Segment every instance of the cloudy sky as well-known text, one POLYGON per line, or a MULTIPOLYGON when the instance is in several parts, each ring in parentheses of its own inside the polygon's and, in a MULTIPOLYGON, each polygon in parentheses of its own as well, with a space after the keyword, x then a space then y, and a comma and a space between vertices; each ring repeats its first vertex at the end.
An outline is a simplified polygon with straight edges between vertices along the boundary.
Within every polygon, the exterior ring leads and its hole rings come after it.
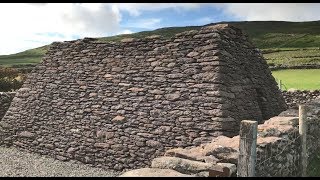
POLYGON ((236 3, 131 3, 60 3, 19 3, 10 4, 0 3, 0 55, 16 53, 29 49, 49 44, 54 41, 59 41, 72 40, 87 37, 103 37, 126 33, 130 33, 166 27, 175 26, 203 25, 214 22, 227 21, 261 21, 266 20, 289 21, 309 21, 320 20, 320 3, 301 3, 297 4, 293 3, 288 4, 272 3, 265 4, 261 3, 254 4, 236 3))

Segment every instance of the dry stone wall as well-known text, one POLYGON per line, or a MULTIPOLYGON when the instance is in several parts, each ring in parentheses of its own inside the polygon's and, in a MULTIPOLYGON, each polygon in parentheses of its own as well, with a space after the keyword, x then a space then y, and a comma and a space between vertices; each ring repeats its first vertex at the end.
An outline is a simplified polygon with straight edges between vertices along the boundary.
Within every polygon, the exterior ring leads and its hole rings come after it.
POLYGON ((309 102, 315 99, 320 98, 320 90, 314 90, 310 91, 304 90, 296 90, 292 91, 283 91, 282 93, 288 107, 294 109, 298 109, 299 105, 300 104, 304 104, 309 102))
POLYGON ((89 38, 61 43, 53 43, 40 64, 35 67, 13 100, 11 107, 2 121, 12 127, 0 131, 0 144, 13 145, 30 151, 52 156, 61 160, 75 159, 96 166, 119 170, 136 168, 150 165, 150 159, 163 154, 166 149, 198 145, 205 142, 210 142, 212 138, 221 135, 231 136, 238 133, 240 121, 244 119, 254 119, 260 121, 276 115, 287 107, 265 61, 241 30, 226 25, 207 26, 198 31, 194 30, 178 34, 170 39, 163 39, 158 36, 151 36, 144 39, 125 39, 119 43, 101 43, 89 38))
MULTIPOLYGON (((292 109, 288 109, 280 114, 279 116, 273 117, 258 126, 257 143, 256 152, 257 150, 257 160, 255 166, 255 176, 260 177, 299 177, 302 175, 301 156, 301 137, 299 134, 299 124, 298 111, 292 109)), ((231 163, 237 165, 239 156, 239 135, 233 137, 219 136, 213 139, 212 142, 203 144, 197 147, 177 148, 166 151, 165 156, 180 158, 196 161, 205 164, 211 163, 211 166, 218 165, 222 163, 231 163)), ((314 157, 319 155, 320 143, 320 126, 319 122, 320 118, 320 98, 304 104, 307 106, 307 150, 308 164, 312 161, 314 157)), ((196 174, 194 173, 186 173, 186 165, 178 172, 189 174, 196 174)), ((210 168, 201 173, 204 176, 208 176, 210 168)), ((178 163, 170 166, 176 168, 179 164, 178 163)), ((163 163, 168 166, 169 163, 163 163)), ((202 176, 198 171, 198 175, 202 176)))
POLYGON ((0 120, 1 120, 7 111, 11 103, 14 96, 15 96, 15 92, 0 92, 0 120))

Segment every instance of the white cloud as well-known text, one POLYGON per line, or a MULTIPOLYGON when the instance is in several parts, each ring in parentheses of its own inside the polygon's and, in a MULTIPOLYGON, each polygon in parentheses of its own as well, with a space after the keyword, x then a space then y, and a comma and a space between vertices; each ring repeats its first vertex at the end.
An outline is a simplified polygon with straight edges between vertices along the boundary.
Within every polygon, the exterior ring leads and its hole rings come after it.
POLYGON ((204 4, 198 3, 115 3, 111 5, 120 10, 121 10, 129 12, 131 15, 135 16, 139 16, 141 13, 141 11, 157 11, 165 9, 173 9, 178 11, 183 10, 191 10, 200 8, 201 5, 205 5, 204 4))
POLYGON ((249 4, 243 3, 232 3, 228 4, 222 4, 218 6, 216 4, 215 7, 221 8, 227 15, 231 15, 241 20, 254 21, 261 21, 265 20, 266 21, 270 20, 281 21, 312 21, 320 19, 320 13, 319 11, 320 7, 320 3, 247 3, 249 4))
POLYGON ((134 32, 128 29, 126 29, 124 30, 119 32, 118 34, 130 34, 134 33, 134 32))
POLYGON ((0 5, 0 20, 1 24, 0 33, 0 37, 1 41, 0 46, 0 54, 9 54, 36 47, 48 44, 54 41, 72 40, 74 36, 85 37, 94 37, 111 35, 117 33, 121 30, 119 25, 121 18, 121 16, 118 10, 111 7, 107 4, 95 3, 97 4, 83 4, 57 3, 47 4, 43 3, 39 4, 34 3, 30 4, 14 3, 16 4, 4 3, 0 5), (60 33, 64 36, 50 36, 47 33, 60 33))
MULTIPOLYGON (((320 3, 301 3, 297 4, 291 3, 284 4, 276 3, 269 3, 265 4, 259 3, 254 4, 236 3, 144 3, 54 3, 32 3, 28 4, 22 3, 1 3, 0 8, 0 20, 1 24, 0 33, 0 54, 10 54, 44 45, 49 44, 53 41, 58 41, 71 40, 75 37, 83 38, 84 37, 96 37, 114 35, 124 33, 132 33, 131 28, 141 28, 154 29, 160 27, 166 17, 161 18, 143 17, 143 12, 149 11, 158 12, 165 9, 173 10, 176 12, 189 11, 190 14, 194 10, 198 10, 202 6, 209 6, 220 9, 227 18, 231 16, 239 20, 256 21, 266 20, 299 21, 311 21, 320 19, 320 3), (134 20, 129 21, 126 25, 121 28, 120 23, 122 19, 122 14, 124 11, 135 17, 134 20)), ((207 18, 205 14, 201 19, 189 20, 194 23, 203 24, 211 23, 209 16, 214 18, 214 14, 210 14, 207 18)))

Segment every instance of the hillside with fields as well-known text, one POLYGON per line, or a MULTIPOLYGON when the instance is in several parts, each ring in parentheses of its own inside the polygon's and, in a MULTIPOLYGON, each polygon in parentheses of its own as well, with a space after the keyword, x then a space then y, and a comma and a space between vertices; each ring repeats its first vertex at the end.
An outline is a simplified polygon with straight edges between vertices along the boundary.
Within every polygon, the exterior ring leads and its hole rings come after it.
MULTIPOLYGON (((242 29, 249 37, 256 47, 257 46, 261 50, 270 67, 275 68, 299 68, 308 66, 320 68, 320 21, 300 22, 270 21, 243 21, 241 22, 218 22, 221 23, 229 23, 242 29)), ((40 62, 45 53, 50 45, 45 46, 10 55, 0 55, 0 66, 17 68, 24 67, 31 67, 40 62)), ((108 42, 112 41, 117 42, 124 38, 141 38, 152 35, 160 35, 165 38, 169 38, 180 32, 199 29, 203 26, 188 26, 186 27, 170 27, 162 28, 151 31, 143 31, 138 33, 117 35, 118 36, 102 37, 97 41, 108 42)), ((289 76, 292 78, 292 71, 288 76, 285 70, 284 75, 278 75, 282 73, 275 73, 275 78, 277 79, 289 76)), ((311 89, 320 89, 320 82, 316 79, 317 84, 311 84, 311 89)), ((283 86, 287 88, 294 88, 302 89, 300 87, 305 85, 301 84, 297 86, 293 85, 283 86)), ((301 70, 304 71, 309 71, 306 73, 316 76, 320 76, 316 70, 316 74, 307 70, 301 70)), ((206 24, 205 26, 210 25, 217 24, 219 23, 206 24)), ((281 82, 286 83, 286 78, 281 82)))
MULTIPOLYGON (((320 21, 304 22, 294 22, 272 21, 246 21, 242 22, 219 22, 222 23, 229 23, 244 30, 255 45, 263 51, 265 57, 269 63, 282 64, 289 66, 294 66, 304 64, 320 64, 320 21)), ((35 64, 39 62, 49 46, 41 47, 10 55, 4 55, 0 56, 0 65, 3 66, 22 65, 29 64, 35 64)), ((110 41, 119 41, 124 38, 141 38, 155 34, 163 36, 165 38, 169 38, 180 32, 199 29, 203 26, 189 26, 185 27, 172 27, 162 28, 151 31, 144 31, 136 33, 99 38, 99 41, 109 42, 110 41)), ((212 25, 217 23, 207 24, 212 25)))

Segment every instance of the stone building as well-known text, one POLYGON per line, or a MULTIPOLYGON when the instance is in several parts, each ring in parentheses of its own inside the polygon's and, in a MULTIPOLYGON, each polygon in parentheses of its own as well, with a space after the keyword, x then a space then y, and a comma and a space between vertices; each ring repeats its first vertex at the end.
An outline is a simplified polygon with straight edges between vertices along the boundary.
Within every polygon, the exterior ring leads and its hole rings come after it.
POLYGON ((155 35, 141 39, 125 39, 118 43, 104 43, 88 38, 72 41, 51 44, 50 48, 40 64, 36 66, 14 98, 10 107, 5 116, 1 121, 0 136, 0 145, 12 145, 34 152, 54 157, 61 160, 75 159, 95 166, 118 170, 138 168, 149 165, 152 158, 162 155, 166 150, 175 147, 195 146, 210 141, 214 137, 221 135, 232 136, 238 134, 240 121, 245 119, 256 120, 260 122, 276 115, 286 109, 286 105, 266 62, 241 30, 226 24, 220 24, 177 34, 168 40, 155 35))

